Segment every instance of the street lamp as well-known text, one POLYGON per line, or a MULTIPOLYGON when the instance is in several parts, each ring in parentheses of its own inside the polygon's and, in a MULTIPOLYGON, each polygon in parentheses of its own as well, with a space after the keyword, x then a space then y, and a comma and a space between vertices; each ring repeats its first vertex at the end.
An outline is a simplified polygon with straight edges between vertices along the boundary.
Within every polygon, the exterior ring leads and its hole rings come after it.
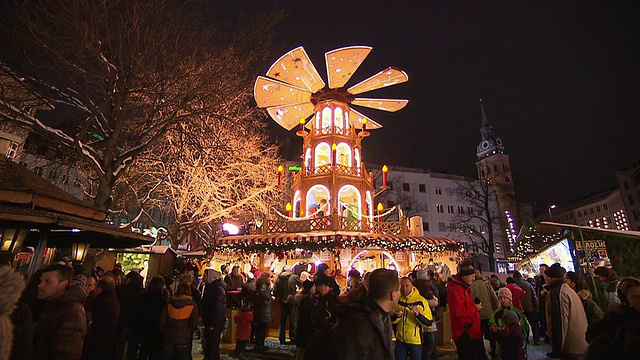
POLYGON ((552 204, 552 205, 548 207, 549 214, 550 220, 551 221, 553 220, 552 215, 552 209, 554 209, 558 206, 556 204, 552 204))

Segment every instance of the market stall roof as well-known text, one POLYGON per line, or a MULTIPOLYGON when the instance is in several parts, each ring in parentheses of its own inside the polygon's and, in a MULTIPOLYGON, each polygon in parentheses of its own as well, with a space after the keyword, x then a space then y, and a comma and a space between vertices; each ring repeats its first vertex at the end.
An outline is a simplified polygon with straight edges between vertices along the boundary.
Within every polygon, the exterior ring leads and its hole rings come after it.
POLYGON ((614 235, 622 237, 631 238, 640 240, 640 232, 636 231, 626 231, 614 229, 596 228, 597 227, 581 226, 572 224, 568 224, 552 222, 541 222, 542 225, 552 226, 565 229, 573 230, 577 230, 587 232, 605 234, 614 235))
POLYGON ((132 247, 151 244, 155 239, 108 225, 104 221, 107 212, 89 206, 53 184, 3 156, 0 156, 0 224, 32 229, 25 241, 25 245, 36 246, 41 239, 41 234, 47 232, 46 241, 48 247, 70 247, 72 243, 79 242, 87 243, 94 248, 123 247, 132 247))
POLYGON ((337 247, 342 248, 352 247, 365 248, 383 248, 396 251, 403 250, 430 251, 457 250, 459 245, 457 241, 449 239, 422 236, 400 235, 390 235, 373 233, 322 231, 300 233, 277 233, 235 236, 228 236, 220 239, 216 245, 215 250, 235 250, 258 251, 280 248, 285 249, 303 248, 312 250, 337 247))

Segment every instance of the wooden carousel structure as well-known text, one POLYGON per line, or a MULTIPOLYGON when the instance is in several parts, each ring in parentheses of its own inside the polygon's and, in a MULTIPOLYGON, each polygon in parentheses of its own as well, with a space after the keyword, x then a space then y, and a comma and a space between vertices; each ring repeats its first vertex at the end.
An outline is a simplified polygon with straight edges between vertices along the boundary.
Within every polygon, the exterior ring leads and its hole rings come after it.
MULTIPOLYGON (((423 236, 420 226, 412 227, 404 216, 399 216, 400 221, 384 222, 380 220, 396 208, 384 210, 381 204, 375 205, 376 195, 388 189, 386 178, 386 166, 383 170, 383 184, 376 194, 373 174, 366 170, 362 154, 362 143, 372 130, 382 128, 380 124, 352 108, 352 105, 394 112, 406 106, 408 100, 357 97, 362 93, 406 82, 409 76, 403 71, 392 66, 346 89, 345 85, 373 48, 365 46, 351 46, 330 51, 325 54, 328 85, 322 79, 303 48, 299 47, 286 53, 273 64, 265 76, 258 76, 253 94, 259 107, 266 108, 272 119, 287 130, 298 128, 297 133, 303 140, 301 169, 291 175, 291 203, 287 203, 286 214, 277 211, 278 218, 265 218, 250 235, 224 237, 215 245, 217 254, 239 252, 253 254, 251 263, 276 272, 286 264, 308 263, 310 269, 320 262, 328 263, 338 278, 351 268, 367 271, 380 267, 394 268, 404 274, 417 266, 441 268, 454 268, 461 244, 453 240, 423 236)), ((283 183, 283 168, 279 167, 279 183, 283 183)))

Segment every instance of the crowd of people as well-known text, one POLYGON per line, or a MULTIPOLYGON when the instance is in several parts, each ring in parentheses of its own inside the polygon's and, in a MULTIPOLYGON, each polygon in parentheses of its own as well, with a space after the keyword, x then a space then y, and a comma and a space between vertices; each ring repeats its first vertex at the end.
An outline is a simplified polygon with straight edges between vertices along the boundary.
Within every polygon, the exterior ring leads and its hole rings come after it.
POLYGON ((542 340, 551 345, 551 351, 546 355, 550 358, 571 359, 600 359, 605 358, 628 359, 637 357, 640 338, 638 328, 640 317, 640 280, 633 278, 620 279, 612 269, 604 267, 595 268, 594 274, 599 280, 595 288, 603 301, 604 309, 595 301, 585 278, 580 274, 566 270, 559 263, 549 265, 541 264, 539 275, 524 279, 520 271, 514 271, 503 284, 498 276, 487 277, 474 270, 472 264, 461 264, 458 273, 450 278, 448 285, 448 295, 453 339, 456 345, 459 359, 487 359, 484 339, 490 340, 489 356, 494 359, 526 359, 528 346, 538 346, 542 340))
POLYGON ((142 276, 136 270, 125 274, 117 267, 107 273, 98 267, 88 276, 74 273, 74 268, 61 264, 51 265, 35 273, 22 291, 21 282, 0 271, 4 286, 12 286, 14 297, 6 296, 0 306, 0 326, 7 319, 13 328, 9 337, 0 329, 0 359, 191 359, 193 337, 201 337, 205 359, 220 359, 220 341, 230 321, 236 324, 236 353, 266 350, 267 326, 273 322, 273 306, 278 303, 280 311, 279 342, 296 346, 297 359, 435 359, 438 355, 436 324, 448 308, 452 335, 459 359, 488 359, 484 338, 490 343, 489 356, 494 359, 527 359, 527 346, 537 346, 543 341, 552 345, 548 357, 566 359, 634 358, 640 345, 640 280, 633 278, 619 279, 613 270, 600 267, 593 272, 599 279, 597 288, 604 303, 604 309, 598 305, 588 288, 586 279, 578 273, 568 272, 558 264, 540 266, 540 276, 525 278, 516 270, 503 283, 498 276, 485 277, 469 263, 460 263, 456 274, 445 280, 431 270, 417 269, 402 277, 395 270, 379 269, 362 274, 354 269, 349 270, 347 287, 341 289, 325 264, 320 264, 311 275, 307 267, 294 269, 284 266, 279 274, 254 269, 244 274, 239 266, 223 265, 219 270, 207 269, 199 280, 188 272, 174 278, 160 276, 150 277, 144 287, 142 276), (235 308, 233 319, 228 317, 228 308, 235 308))

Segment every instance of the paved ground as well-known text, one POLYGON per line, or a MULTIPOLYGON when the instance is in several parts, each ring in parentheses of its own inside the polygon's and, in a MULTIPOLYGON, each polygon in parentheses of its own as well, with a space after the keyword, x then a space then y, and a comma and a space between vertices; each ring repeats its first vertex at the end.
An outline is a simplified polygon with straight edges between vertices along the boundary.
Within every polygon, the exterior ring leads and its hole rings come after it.
MULTIPOLYGON (((221 359, 230 360, 279 359, 285 359, 289 360, 295 358, 295 346, 289 345, 280 345, 277 337, 277 333, 273 331, 267 339, 266 343, 269 348, 266 352, 254 353, 249 351, 240 356, 235 353, 235 344, 221 343, 222 352, 221 359)), ((545 355, 551 351, 551 346, 543 343, 538 346, 529 346, 528 351, 528 360, 544 360, 551 359, 545 355)), ((452 360, 457 359, 455 345, 451 344, 450 346, 439 346, 439 358, 442 359, 452 360)), ((200 340, 194 339, 193 344, 193 360, 203 360, 201 343, 200 340)), ((486 348, 489 349, 489 342, 485 341, 486 348)))

